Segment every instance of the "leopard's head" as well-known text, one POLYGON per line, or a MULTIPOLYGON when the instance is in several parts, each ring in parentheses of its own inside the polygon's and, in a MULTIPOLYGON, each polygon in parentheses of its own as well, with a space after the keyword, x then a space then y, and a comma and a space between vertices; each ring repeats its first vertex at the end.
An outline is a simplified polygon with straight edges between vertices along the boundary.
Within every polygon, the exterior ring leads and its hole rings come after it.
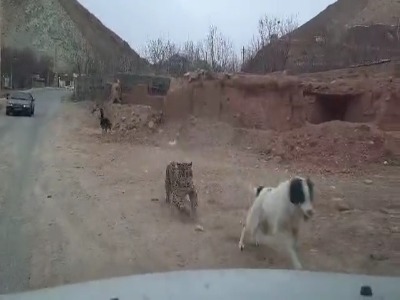
POLYGON ((184 187, 188 187, 192 186, 193 179, 192 162, 188 163, 177 163, 178 174, 181 186, 184 187))

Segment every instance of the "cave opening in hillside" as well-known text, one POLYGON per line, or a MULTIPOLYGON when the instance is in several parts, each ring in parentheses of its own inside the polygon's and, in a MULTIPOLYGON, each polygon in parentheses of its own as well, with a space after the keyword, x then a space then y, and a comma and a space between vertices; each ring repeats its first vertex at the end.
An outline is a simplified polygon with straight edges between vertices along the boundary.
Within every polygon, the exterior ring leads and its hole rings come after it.
POLYGON ((337 120, 340 121, 349 121, 349 107, 358 99, 354 95, 326 94, 315 95, 315 100, 314 117, 310 121, 314 124, 318 124, 337 120))

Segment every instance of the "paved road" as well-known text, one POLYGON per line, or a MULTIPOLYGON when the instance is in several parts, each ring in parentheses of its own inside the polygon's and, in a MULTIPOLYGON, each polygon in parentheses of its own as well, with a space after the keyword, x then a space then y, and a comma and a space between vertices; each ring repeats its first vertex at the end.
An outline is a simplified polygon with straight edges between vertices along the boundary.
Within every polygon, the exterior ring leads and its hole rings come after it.
POLYGON ((50 132, 51 124, 61 105, 61 97, 67 93, 65 90, 49 89, 36 89, 31 92, 36 99, 35 116, 30 118, 21 116, 9 117, 2 110, 0 117, 0 247, 0 294, 26 290, 29 286, 32 244, 35 234, 35 206, 27 205, 36 202, 32 199, 35 183, 41 164, 38 154, 42 151, 43 142, 50 132))

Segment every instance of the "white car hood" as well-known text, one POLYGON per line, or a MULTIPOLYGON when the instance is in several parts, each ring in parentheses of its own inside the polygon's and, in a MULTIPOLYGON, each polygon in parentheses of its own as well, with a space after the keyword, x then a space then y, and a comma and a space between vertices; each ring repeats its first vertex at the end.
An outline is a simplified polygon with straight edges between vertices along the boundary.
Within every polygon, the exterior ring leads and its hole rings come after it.
POLYGON ((156 300, 166 299, 181 300, 258 300, 294 300, 330 300, 367 299, 400 300, 400 278, 330 273, 299 271, 248 269, 230 269, 221 270, 183 271, 138 275, 81 283, 17 294, 0 296, 1 300, 39 300, 55 299, 59 300, 98 299, 108 300, 112 299, 125 300, 137 299, 156 300), (364 297, 360 295, 361 286, 371 286, 373 297, 364 297))

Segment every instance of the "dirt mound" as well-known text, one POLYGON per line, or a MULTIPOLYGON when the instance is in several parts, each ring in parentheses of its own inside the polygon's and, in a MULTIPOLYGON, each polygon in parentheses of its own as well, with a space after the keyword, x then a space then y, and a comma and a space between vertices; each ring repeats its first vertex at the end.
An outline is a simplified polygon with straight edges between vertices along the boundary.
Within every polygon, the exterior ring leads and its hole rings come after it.
POLYGON ((235 129, 228 124, 220 122, 210 122, 195 118, 196 117, 191 117, 182 123, 177 132, 176 137, 177 143, 184 146, 205 147, 221 147, 226 146, 231 144, 235 133, 235 129))
POLYGON ((112 118, 114 121, 114 129, 124 132, 125 131, 133 130, 135 131, 142 128, 154 129, 161 124, 162 120, 162 113, 158 111, 154 111, 150 106, 140 105, 121 105, 115 104, 110 106, 110 111, 112 111, 112 118))
POLYGON ((159 144, 166 144, 170 141, 174 141, 174 146, 186 148, 199 149, 203 147, 210 148, 227 148, 234 147, 243 151, 254 153, 258 156, 260 160, 273 162, 300 168, 308 171, 325 173, 332 172, 352 173, 361 170, 371 163, 382 163, 388 159, 388 146, 386 133, 371 125, 335 121, 314 125, 310 124, 298 129, 279 133, 272 130, 263 130, 239 128, 235 128, 226 123, 207 120, 192 117, 180 123, 168 124, 152 137, 148 137, 148 141, 153 140, 159 144))
POLYGON ((274 156, 279 157, 282 161, 306 163, 321 168, 326 171, 337 169, 348 169, 360 167, 366 163, 370 163, 383 162, 385 155, 385 134, 373 126, 364 124, 356 124, 336 121, 315 125, 308 125, 302 128, 283 133, 275 136, 274 143, 267 150, 274 156))

